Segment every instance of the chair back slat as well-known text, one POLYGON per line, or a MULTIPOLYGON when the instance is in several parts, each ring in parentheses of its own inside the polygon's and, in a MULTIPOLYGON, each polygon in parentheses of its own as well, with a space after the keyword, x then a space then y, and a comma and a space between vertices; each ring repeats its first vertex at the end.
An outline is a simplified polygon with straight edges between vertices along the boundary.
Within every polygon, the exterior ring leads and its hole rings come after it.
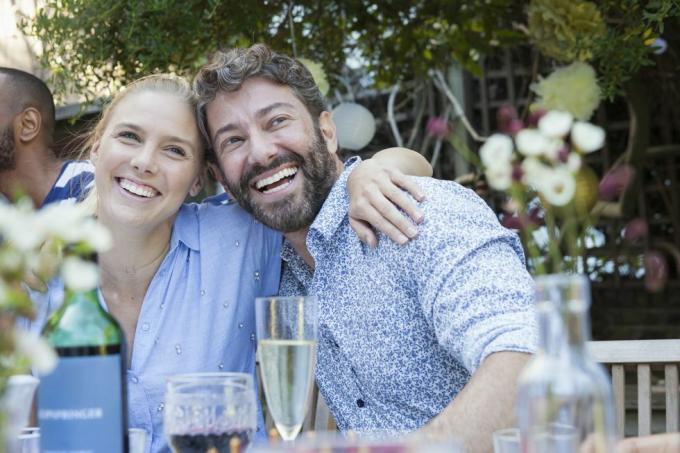
POLYGON ((666 393, 666 432, 676 432, 680 429, 679 422, 680 411, 679 404, 679 386, 678 365, 674 364, 665 365, 664 374, 666 393))
POLYGON ((638 386, 638 435, 643 436, 651 434, 651 369, 649 365, 645 364, 637 366, 638 386))
MULTIPOLYGON (((624 434, 626 410, 626 370, 635 370, 637 377, 637 393, 634 399, 628 399, 629 406, 637 401, 638 423, 638 435, 646 435, 652 433, 652 394, 664 392, 666 432, 677 432, 680 427, 680 384, 678 375, 680 363, 680 340, 631 340, 627 341, 596 341, 588 343, 588 352, 597 361, 610 367, 617 415, 618 429, 624 434), (652 385, 652 369, 657 377, 662 368, 664 372, 664 385, 652 385)), ((654 405, 662 403, 654 397, 654 405)), ((655 423, 656 431, 660 428, 655 423)))
POLYGON ((625 370, 623 365, 612 365, 612 384, 614 393, 616 414, 617 418, 617 431, 623 435, 625 426, 625 370))

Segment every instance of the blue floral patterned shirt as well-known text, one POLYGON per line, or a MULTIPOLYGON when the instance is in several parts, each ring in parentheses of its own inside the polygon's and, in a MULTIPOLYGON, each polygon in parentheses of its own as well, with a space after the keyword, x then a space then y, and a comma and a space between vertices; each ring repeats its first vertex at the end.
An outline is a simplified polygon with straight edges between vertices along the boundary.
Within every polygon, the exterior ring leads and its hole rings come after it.
POLYGON ((320 305, 317 383, 340 428, 358 431, 409 431, 421 427, 443 410, 463 388, 485 357, 497 351, 534 352, 537 332, 533 302, 532 280, 525 269, 522 249, 517 236, 500 225, 495 215, 475 193, 455 183, 427 178, 416 178, 427 196, 421 207, 425 213, 425 222, 419 226, 419 235, 407 245, 401 247, 382 235, 377 248, 371 249, 361 242, 349 226, 346 187, 347 178, 358 162, 356 158, 348 163, 307 234, 307 246, 315 261, 315 270, 310 269, 287 241, 281 251, 285 262, 280 291, 282 295, 315 294, 320 305))

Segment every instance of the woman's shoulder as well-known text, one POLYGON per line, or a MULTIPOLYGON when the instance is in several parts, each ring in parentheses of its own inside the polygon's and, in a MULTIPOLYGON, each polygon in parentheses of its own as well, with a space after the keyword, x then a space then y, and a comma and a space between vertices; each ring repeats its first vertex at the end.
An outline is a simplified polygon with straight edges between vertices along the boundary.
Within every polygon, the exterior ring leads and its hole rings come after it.
POLYGON ((180 224, 193 223, 198 230, 201 240, 222 238, 234 236, 254 236, 261 237, 265 240, 271 240, 280 241, 280 233, 270 229, 256 220, 244 210, 225 193, 205 198, 201 203, 188 203, 183 205, 176 221, 176 225, 180 224))

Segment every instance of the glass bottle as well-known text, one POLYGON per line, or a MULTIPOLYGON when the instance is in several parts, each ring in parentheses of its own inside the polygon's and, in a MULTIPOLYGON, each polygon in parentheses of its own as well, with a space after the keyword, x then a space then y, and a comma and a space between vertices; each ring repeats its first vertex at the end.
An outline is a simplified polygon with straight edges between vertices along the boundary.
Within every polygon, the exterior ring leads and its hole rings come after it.
POLYGON ((588 279, 582 275, 555 274, 537 277, 535 282, 539 332, 539 344, 538 351, 520 375, 518 385, 518 423, 521 433, 523 453, 555 452, 560 453, 577 452, 584 442, 588 442, 594 452, 601 453, 614 452, 618 437, 613 394, 610 380, 604 368, 590 357, 586 349, 586 344, 590 337, 590 326, 588 313, 590 305, 590 287, 588 279))
POLYGON ((116 320, 100 305, 97 290, 73 291, 66 289, 63 305, 48 319, 43 334, 58 354, 57 368, 50 374, 42 377, 38 395, 39 406, 38 417, 41 430, 42 451, 84 451, 114 453, 127 452, 127 414, 125 381, 124 377, 126 356, 124 334, 116 320))

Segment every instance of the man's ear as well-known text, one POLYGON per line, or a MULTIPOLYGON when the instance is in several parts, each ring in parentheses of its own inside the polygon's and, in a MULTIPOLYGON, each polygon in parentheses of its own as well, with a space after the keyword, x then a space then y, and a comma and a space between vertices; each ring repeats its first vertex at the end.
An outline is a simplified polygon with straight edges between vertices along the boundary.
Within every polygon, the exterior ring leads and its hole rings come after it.
POLYGON ((25 143, 33 140, 41 133, 42 117, 39 111, 33 107, 29 107, 18 114, 19 125, 18 123, 19 128, 17 132, 17 136, 19 140, 25 143))
POLYGON ((327 147, 330 153, 336 154, 338 150, 338 142, 337 137, 336 126, 332 118, 331 113, 327 111, 323 111, 319 117, 319 126, 321 133, 324 138, 326 142, 327 147))

